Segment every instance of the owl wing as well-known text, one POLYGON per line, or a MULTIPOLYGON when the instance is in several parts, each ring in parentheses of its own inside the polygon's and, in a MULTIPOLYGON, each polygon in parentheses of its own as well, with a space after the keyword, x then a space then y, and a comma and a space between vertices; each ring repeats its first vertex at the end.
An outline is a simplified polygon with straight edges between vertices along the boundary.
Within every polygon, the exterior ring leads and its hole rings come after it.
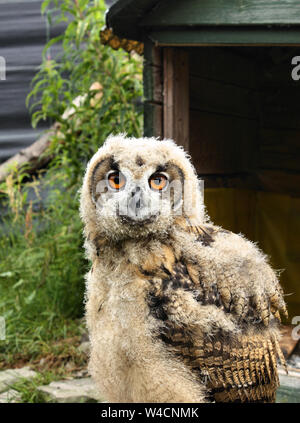
POLYGON ((172 323, 167 322, 162 338, 169 350, 182 360, 198 377, 207 387, 210 399, 219 402, 274 402, 279 384, 277 369, 277 356, 281 357, 282 353, 275 336, 263 336, 258 334, 250 336, 244 336, 237 342, 233 343, 224 338, 219 339, 190 342, 183 330, 172 323))
POLYGON ((199 249, 203 255, 203 260, 193 263, 187 263, 189 274, 196 286, 201 287, 204 293, 203 302, 212 301, 222 307, 228 312, 232 313, 240 320, 254 321, 261 320, 267 327, 272 315, 280 322, 280 313, 288 317, 286 306, 283 297, 283 292, 276 275, 267 262, 265 257, 254 244, 239 235, 212 225, 205 226, 186 226, 187 230, 196 237, 199 249), (227 247, 232 244, 232 249, 227 247))
MULTIPOLYGON (((148 302, 151 314, 162 323, 159 327, 159 336, 166 347, 189 367, 207 386, 212 399, 219 402, 270 402, 275 401, 276 390, 279 385, 276 360, 278 356, 285 364, 275 331, 269 330, 270 323, 266 324, 261 314, 263 310, 255 308, 255 304, 244 304, 240 311, 237 306, 242 303, 232 301, 228 303, 226 280, 219 284, 217 276, 209 280, 203 276, 202 263, 187 260, 178 254, 168 246, 164 246, 161 257, 154 256, 144 263, 140 270, 149 280, 150 291, 148 297, 148 302), (244 328, 240 336, 231 338, 221 326, 219 331, 213 336, 197 332, 197 326, 201 325, 202 315, 197 313, 206 307, 211 316, 212 325, 215 323, 214 309, 235 320, 237 326, 244 328), (251 331, 251 322, 255 324, 255 329, 251 331)), ((206 247, 212 245, 216 228, 196 228, 200 243, 206 247)), ((210 271, 210 275, 215 275, 210 271)))

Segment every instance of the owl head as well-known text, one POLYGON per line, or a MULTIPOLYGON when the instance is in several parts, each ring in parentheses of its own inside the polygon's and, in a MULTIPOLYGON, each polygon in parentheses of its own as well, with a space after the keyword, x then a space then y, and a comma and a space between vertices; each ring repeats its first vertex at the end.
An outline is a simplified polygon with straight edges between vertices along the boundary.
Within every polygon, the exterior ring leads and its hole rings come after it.
POLYGON ((96 231, 100 236, 113 240, 120 240, 128 238, 142 238, 151 235, 160 237, 167 236, 172 228, 180 219, 184 219, 191 224, 198 224, 204 221, 204 207, 196 172, 184 150, 171 140, 160 141, 154 138, 127 138, 122 135, 109 137, 103 145, 92 158, 88 164, 81 192, 81 215, 84 222, 86 232, 96 231))

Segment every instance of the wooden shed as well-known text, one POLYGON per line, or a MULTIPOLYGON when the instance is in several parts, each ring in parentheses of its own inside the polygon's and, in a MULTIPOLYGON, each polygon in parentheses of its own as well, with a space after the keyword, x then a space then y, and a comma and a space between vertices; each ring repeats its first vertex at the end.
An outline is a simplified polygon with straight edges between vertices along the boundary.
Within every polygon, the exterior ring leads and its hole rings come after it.
POLYGON ((273 266, 278 269, 285 269, 281 277, 285 292, 292 295, 286 297, 291 318, 300 314, 300 82, 297 78, 296 64, 300 61, 300 8, 300 0, 118 0, 107 12, 107 27, 111 29, 116 38, 136 41, 138 47, 144 46, 144 57, 145 135, 172 138, 187 149, 191 155, 199 175, 205 182, 205 203, 213 222, 236 232, 241 232, 254 241, 270 256, 273 266))

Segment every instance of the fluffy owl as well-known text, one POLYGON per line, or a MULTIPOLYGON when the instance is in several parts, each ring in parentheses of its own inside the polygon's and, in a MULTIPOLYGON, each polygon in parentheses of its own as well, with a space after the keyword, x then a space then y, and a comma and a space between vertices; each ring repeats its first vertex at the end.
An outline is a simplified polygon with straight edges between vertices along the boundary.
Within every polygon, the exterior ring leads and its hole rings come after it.
POLYGON ((277 357, 284 361, 278 342, 280 313, 287 314, 281 287, 276 274, 269 265, 267 259, 254 244, 243 237, 213 225, 207 217, 197 175, 188 155, 171 140, 160 141, 154 138, 133 139, 120 135, 109 137, 88 164, 81 192, 81 214, 84 224, 85 248, 92 265, 86 277, 86 318, 91 344, 89 370, 96 382, 101 395, 110 402, 274 402, 278 384, 277 357))

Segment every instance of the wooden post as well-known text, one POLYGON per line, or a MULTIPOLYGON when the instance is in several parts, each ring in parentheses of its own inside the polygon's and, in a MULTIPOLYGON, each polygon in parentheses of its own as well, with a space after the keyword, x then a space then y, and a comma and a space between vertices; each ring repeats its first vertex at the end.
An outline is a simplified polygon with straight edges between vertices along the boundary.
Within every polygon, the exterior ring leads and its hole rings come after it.
POLYGON ((164 138, 170 138, 176 141, 176 143, 183 146, 185 150, 189 151, 189 77, 188 54, 185 50, 174 48, 163 48, 163 69, 164 73, 163 86, 163 100, 164 104, 163 111, 163 120, 164 138))
POLYGON ((145 59, 144 64, 144 99, 145 97, 144 106, 144 135, 149 137, 153 136, 163 138, 163 97, 162 93, 163 89, 163 74, 162 55, 162 51, 160 47, 156 47, 149 41, 145 43, 145 48, 144 55, 145 59))

